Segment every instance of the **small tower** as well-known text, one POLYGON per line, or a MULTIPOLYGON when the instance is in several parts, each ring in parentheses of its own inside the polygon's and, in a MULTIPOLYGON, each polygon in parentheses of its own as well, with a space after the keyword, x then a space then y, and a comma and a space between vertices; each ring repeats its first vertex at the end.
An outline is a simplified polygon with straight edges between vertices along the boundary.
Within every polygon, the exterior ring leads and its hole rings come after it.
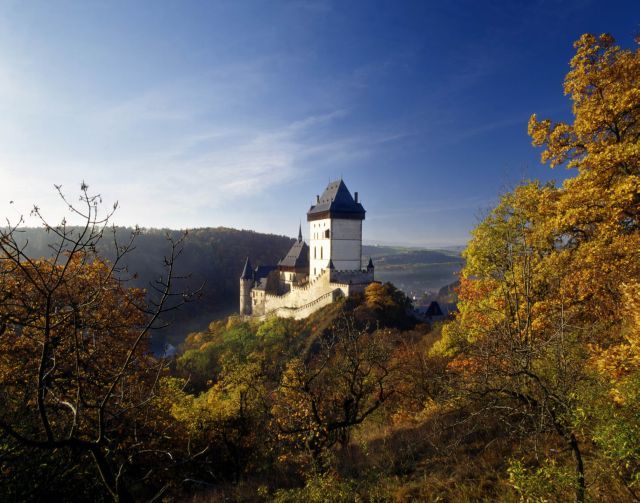
POLYGON ((369 261, 367 267, 367 272, 371 273, 372 275, 374 272, 374 265, 370 256, 369 261))
POLYGON ((323 270, 328 269, 330 261, 337 271, 362 271, 361 259, 362 247, 362 223, 365 218, 365 211, 362 205, 358 200, 358 193, 354 192, 354 198, 342 180, 337 180, 329 184, 321 196, 316 196, 316 204, 311 207, 307 213, 307 220, 309 224, 310 259, 310 276, 312 280, 321 275, 323 270))
POLYGON ((283 259, 279 261, 277 267, 279 271, 281 284, 282 288, 288 289, 290 285, 296 283, 298 284, 306 281, 309 273, 309 246, 303 241, 302 236, 301 225, 300 225, 297 242, 296 240, 283 259))
POLYGON ((240 278, 240 315, 252 315, 251 292, 253 286, 254 278, 253 270, 249 258, 247 257, 243 271, 240 278))

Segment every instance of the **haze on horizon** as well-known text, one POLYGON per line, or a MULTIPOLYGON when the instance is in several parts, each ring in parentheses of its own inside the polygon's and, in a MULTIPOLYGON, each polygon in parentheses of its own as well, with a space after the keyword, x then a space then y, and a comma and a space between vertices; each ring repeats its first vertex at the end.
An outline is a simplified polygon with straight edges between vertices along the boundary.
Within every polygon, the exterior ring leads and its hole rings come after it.
POLYGON ((567 173, 541 166, 525 130, 530 113, 558 118, 569 117, 569 104, 560 91, 574 42, 583 32, 611 32, 622 46, 630 46, 638 28, 638 2, 569 1, 501 2, 340 2, 312 0, 280 2, 3 2, 0 6, 0 215, 14 219, 37 202, 45 214, 58 218, 63 210, 52 186, 59 183, 74 197, 82 179, 103 196, 105 203, 120 202, 115 224, 178 228, 227 226, 294 236, 310 204, 330 180, 343 177, 351 192, 358 191, 367 212, 365 242, 432 246, 463 245, 483 209, 492 206, 500 192, 524 178, 562 179, 567 173))

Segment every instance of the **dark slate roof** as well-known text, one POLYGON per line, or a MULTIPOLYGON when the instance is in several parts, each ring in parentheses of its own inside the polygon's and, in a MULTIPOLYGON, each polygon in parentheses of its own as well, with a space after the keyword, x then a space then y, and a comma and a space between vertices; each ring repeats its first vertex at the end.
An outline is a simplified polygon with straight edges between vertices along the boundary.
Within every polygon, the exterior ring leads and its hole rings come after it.
POLYGON ((265 277, 259 280, 254 288, 257 290, 264 290, 266 291, 268 284, 268 279, 265 277))
POLYGON ((367 269, 373 269, 374 267, 374 265, 370 256, 369 261, 367 267, 367 269))
POLYGON ((310 208, 307 214, 308 220, 312 220, 322 214, 328 212, 331 217, 339 217, 364 219, 365 215, 365 211, 363 207, 360 203, 356 203, 351 194, 342 180, 338 180, 329 183, 329 184, 316 204, 310 208))
POLYGON ((277 289, 277 280, 274 285, 273 281, 274 277, 269 274, 277 269, 275 266, 259 266, 255 271, 255 276, 256 280, 254 288, 258 290, 262 290, 267 292, 271 291, 273 292, 275 287, 277 289))
POLYGON ((253 270, 248 256, 247 258, 241 275, 241 279, 252 279, 253 277, 253 270))
POLYGON ((299 239, 293 245, 287 254, 278 264, 278 266, 300 269, 307 268, 309 267, 309 247, 305 242, 301 240, 301 236, 299 234, 299 239))
POLYGON ((255 269, 254 273, 254 277, 257 282, 263 278, 266 278, 270 272, 276 269, 276 266, 268 265, 262 265, 264 266, 259 266, 255 269))
POLYGON ((443 313, 439 305, 436 301, 432 301, 429 306, 426 312, 425 313, 426 316, 443 316, 443 313))

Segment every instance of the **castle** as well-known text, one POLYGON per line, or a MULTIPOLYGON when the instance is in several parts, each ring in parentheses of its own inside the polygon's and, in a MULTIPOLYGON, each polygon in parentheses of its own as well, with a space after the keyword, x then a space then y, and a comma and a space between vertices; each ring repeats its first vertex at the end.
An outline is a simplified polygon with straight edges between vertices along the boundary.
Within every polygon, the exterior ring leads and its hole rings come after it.
POLYGON ((296 241, 283 259, 275 266, 260 266, 254 269, 248 257, 240 278, 240 315, 262 318, 270 315, 299 319, 305 318, 315 311, 339 298, 363 292, 366 287, 374 281, 374 267, 370 258, 366 268, 362 268, 362 224, 365 217, 365 211, 355 192, 353 197, 342 180, 330 182, 321 196, 316 196, 316 200, 307 213, 310 245, 303 241, 301 225, 296 241))

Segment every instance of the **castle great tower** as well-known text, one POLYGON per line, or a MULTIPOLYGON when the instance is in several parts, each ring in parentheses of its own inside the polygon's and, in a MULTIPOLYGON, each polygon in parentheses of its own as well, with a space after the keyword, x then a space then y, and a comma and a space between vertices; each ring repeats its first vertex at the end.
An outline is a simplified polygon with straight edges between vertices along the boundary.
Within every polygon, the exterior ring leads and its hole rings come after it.
POLYGON ((310 255, 310 280, 314 279, 321 275, 322 271, 331 267, 339 271, 360 271, 362 267, 361 261, 362 251, 362 223, 365 218, 365 211, 362 205, 358 200, 358 193, 353 197, 342 180, 338 180, 330 183, 321 196, 317 196, 315 205, 311 206, 307 214, 307 219, 309 223, 310 255))

